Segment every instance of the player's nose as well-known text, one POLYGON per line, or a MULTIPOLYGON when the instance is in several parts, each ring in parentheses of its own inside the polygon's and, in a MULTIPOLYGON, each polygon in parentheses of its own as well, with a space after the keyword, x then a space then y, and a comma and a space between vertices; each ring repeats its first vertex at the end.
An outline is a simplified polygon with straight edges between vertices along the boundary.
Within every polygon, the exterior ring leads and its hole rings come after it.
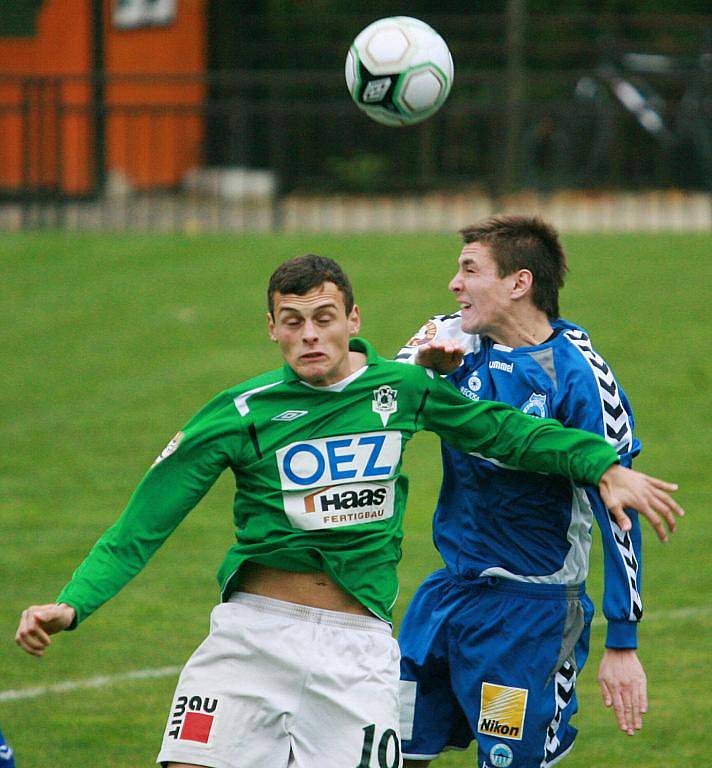
POLYGON ((312 342, 318 340, 318 332, 316 324, 310 320, 306 320, 303 326, 303 339, 308 342, 312 342))

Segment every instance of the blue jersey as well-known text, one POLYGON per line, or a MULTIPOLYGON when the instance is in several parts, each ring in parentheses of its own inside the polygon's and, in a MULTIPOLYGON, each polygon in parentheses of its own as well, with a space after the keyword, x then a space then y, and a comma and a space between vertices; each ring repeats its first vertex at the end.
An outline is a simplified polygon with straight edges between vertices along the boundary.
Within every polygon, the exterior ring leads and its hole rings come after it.
MULTIPOLYGON (((640 593, 640 527, 634 512, 632 532, 624 534, 603 504, 595 487, 581 487, 564 478, 521 471, 476 454, 467 454, 442 444, 443 480, 434 520, 434 540, 449 573, 463 579, 492 576, 535 584, 583 585, 588 572, 592 522, 595 517, 602 533, 605 583, 603 609, 608 621, 607 647, 626 648, 636 647, 637 623, 643 614, 640 593)), ((485 399, 506 402, 534 416, 555 418, 567 426, 602 434, 616 449, 627 467, 641 448, 633 433, 634 422, 630 404, 607 363, 596 353, 585 330, 563 320, 553 321, 555 335, 541 345, 513 348, 461 333, 458 314, 433 317, 400 352, 396 359, 413 362, 419 346, 434 339, 457 339, 467 348, 462 365, 448 378, 459 391, 473 400, 485 399)))

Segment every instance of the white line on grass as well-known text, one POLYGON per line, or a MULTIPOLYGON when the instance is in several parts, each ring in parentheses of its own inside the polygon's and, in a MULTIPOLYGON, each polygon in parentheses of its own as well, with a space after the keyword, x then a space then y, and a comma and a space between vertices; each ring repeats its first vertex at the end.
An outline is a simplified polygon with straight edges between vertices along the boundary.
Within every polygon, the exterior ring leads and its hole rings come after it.
POLYGON ((119 682, 159 678, 177 674, 180 670, 181 666, 164 667, 131 671, 109 675, 104 675, 82 680, 67 681, 52 685, 29 688, 0 691, 0 702, 23 699, 36 698, 47 694, 62 693, 79 689, 99 688, 119 682))
MULTIPOLYGON (((67 681, 51 685, 20 689, 11 689, 0 692, 0 702, 37 698, 49 694, 62 693, 80 689, 100 688, 116 683, 128 681, 160 678, 175 675, 180 671, 181 666, 167 666, 99 676, 82 680, 67 681)), ((712 604, 702 606, 681 608, 665 612, 645 613, 645 623, 664 621, 678 621, 712 614, 712 604)), ((601 616, 594 618, 593 626, 600 626, 605 624, 605 618, 601 616)))
MULTIPOLYGON (((704 616, 712 614, 712 605, 701 605, 703 606, 685 607, 663 612, 658 612, 644 613, 644 623, 666 621, 671 622, 704 616)), ((600 615, 593 618, 592 626, 605 626, 606 620, 604 616, 600 615)))

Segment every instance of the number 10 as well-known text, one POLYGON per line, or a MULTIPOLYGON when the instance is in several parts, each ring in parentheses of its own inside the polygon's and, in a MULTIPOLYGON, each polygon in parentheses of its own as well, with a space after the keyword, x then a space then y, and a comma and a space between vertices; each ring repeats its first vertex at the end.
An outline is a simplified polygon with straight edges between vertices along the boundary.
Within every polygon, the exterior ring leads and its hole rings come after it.
MULTIPOLYGON (((383 734, 379 742, 377 755, 379 768, 398 768, 400 761, 400 750, 398 737, 396 733, 393 729, 387 729, 383 734), (388 749, 392 739, 395 746, 395 753, 392 761, 389 765, 387 762, 387 757, 388 749)), ((375 723, 363 728, 364 734, 364 738, 362 750, 361 761, 355 768, 371 768, 371 759, 373 748, 375 733, 375 723)))

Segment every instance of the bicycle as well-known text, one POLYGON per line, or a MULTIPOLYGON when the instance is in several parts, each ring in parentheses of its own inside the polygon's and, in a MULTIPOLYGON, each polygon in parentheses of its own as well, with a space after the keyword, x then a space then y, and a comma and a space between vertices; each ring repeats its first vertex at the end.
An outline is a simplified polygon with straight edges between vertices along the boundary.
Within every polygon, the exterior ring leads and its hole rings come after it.
POLYGON ((643 184, 712 189, 712 35, 706 34, 702 51, 698 55, 686 57, 663 54, 619 51, 609 39, 603 43, 599 62, 592 73, 579 78, 574 89, 574 101, 565 104, 558 115, 547 114, 523 135, 524 151, 529 163, 527 176, 541 179, 544 169, 541 159, 548 152, 548 170, 559 179, 576 187, 588 186, 627 185, 642 179, 643 184))

